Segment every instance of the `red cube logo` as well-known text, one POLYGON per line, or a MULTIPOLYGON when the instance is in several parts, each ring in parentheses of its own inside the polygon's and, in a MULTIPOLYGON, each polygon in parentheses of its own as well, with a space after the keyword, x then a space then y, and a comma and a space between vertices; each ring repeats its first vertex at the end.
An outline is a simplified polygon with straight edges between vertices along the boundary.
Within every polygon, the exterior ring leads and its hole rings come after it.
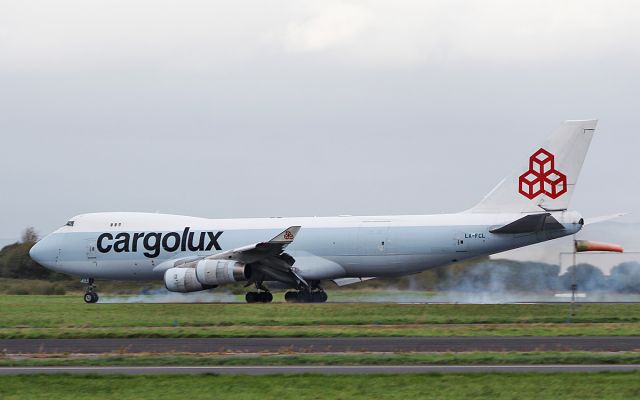
POLYGON ((539 175, 542 176, 555 169, 554 162, 554 156, 550 153, 543 149, 539 149, 534 155, 530 157, 530 161, 529 165, 530 171, 533 171, 539 175))
POLYGON ((567 190, 566 176, 558 171, 552 171, 544 177, 544 192, 548 194, 552 198, 556 198, 565 193, 567 190))
POLYGON ((555 199, 567 192, 567 176, 555 169, 555 158, 553 154, 542 148, 541 148, 530 157, 529 164, 529 170, 519 176, 519 193, 531 200, 541 194, 545 194, 552 199, 555 199))
POLYGON ((537 196, 543 192, 543 181, 540 176, 530 171, 526 171, 523 175, 520 176, 519 189, 520 193, 531 199, 537 196))

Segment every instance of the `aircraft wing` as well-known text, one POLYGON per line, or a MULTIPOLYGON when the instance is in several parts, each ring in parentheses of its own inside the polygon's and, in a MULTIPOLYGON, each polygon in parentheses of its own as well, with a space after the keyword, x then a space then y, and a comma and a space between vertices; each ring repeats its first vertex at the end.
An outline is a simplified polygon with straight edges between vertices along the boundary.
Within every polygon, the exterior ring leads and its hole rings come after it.
POLYGON ((215 260, 233 260, 245 263, 253 263, 271 257, 280 255, 283 251, 295 238, 301 226, 291 226, 267 242, 260 242, 230 250, 206 257, 206 259, 215 260))
POLYGON ((247 285, 264 280, 274 280, 287 283, 293 286, 300 284, 309 285, 298 273, 297 269, 293 266, 295 259, 288 254, 283 252, 286 247, 294 240, 301 227, 299 226, 291 226, 280 233, 270 240, 265 242, 261 242, 241 247, 206 257, 209 260, 232 260, 247 264, 251 264, 255 273, 248 280, 247 285))
POLYGON ((282 252, 295 238, 301 226, 291 226, 270 240, 265 242, 260 242, 226 251, 209 256, 193 256, 165 261, 154 268, 154 272, 161 271, 176 267, 194 268, 199 261, 204 260, 232 260, 244 263, 267 264, 280 269, 283 272, 292 272, 290 267, 295 261, 292 257, 282 252))

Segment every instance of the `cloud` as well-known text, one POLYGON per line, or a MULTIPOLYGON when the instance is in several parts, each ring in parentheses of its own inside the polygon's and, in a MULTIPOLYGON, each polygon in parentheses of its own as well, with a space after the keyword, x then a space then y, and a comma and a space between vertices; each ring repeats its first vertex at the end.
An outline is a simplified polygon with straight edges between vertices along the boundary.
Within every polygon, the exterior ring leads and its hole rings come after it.
POLYGON ((513 65, 533 62, 549 64, 568 59, 588 60, 616 52, 637 53, 640 27, 636 22, 640 4, 630 1, 618 1, 613 5, 606 1, 525 1, 489 0, 480 2, 456 0, 422 1, 295 1, 261 2, 255 1, 221 2, 198 0, 176 1, 99 1, 61 0, 54 2, 24 0, 3 2, 0 6, 0 47, 4 68, 126 68, 139 65, 156 68, 166 66, 209 68, 249 61, 262 63, 307 54, 322 54, 324 63, 349 64, 360 66, 418 66, 432 63, 463 66, 470 62, 513 65))
POLYGON ((5 210, 0 237, 12 237, 31 224, 45 234, 79 212, 107 210, 141 210, 219 217, 281 215, 382 214, 423 213, 462 210, 472 205, 519 161, 519 157, 563 119, 599 117, 602 123, 574 200, 576 208, 596 215, 637 209, 635 187, 624 183, 629 161, 636 158, 634 129, 638 87, 639 4, 627 1, 426 1, 186 0, 4 0, 0 4, 0 126, 8 150, 0 162, 3 171, 0 210, 5 210), (272 180, 255 178, 257 170, 284 171, 285 190, 272 180))
POLYGON ((351 2, 309 3, 288 23, 283 45, 286 50, 325 51, 341 46, 339 57, 362 64, 415 65, 437 62, 453 63, 484 62, 503 64, 514 64, 530 62, 551 63, 571 58, 588 59, 621 49, 632 49, 639 38, 640 30, 634 20, 640 7, 634 2, 620 2, 614 7, 606 1, 520 1, 492 0, 480 2, 464 1, 417 1, 383 2, 379 1, 351 2))
POLYGON ((312 51, 325 50, 336 46, 352 44, 365 30, 373 21, 373 15, 370 9, 360 5, 343 2, 321 2, 312 6, 313 10, 308 10, 308 15, 288 23, 284 37, 285 49, 293 51, 312 51))

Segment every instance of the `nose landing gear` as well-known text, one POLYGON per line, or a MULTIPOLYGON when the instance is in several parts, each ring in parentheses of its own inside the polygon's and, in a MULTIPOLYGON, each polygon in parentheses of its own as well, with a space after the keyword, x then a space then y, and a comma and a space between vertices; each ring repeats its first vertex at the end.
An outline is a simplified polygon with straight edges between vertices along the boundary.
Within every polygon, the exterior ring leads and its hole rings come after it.
POLYGON ((82 283, 87 283, 88 285, 84 294, 83 298, 86 303, 96 303, 99 299, 99 297, 96 291, 96 285, 94 285, 94 278, 86 278, 81 280, 82 283))

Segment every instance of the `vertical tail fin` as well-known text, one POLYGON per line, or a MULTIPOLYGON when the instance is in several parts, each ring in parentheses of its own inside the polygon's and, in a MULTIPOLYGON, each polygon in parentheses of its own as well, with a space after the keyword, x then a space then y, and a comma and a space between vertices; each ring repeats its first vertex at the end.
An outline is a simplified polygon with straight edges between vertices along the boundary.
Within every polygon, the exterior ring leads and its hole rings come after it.
POLYGON ((544 210, 564 210, 568 208, 580 172, 598 120, 581 120, 579 121, 565 121, 543 146, 535 149, 522 167, 503 180, 481 201, 467 212, 477 213, 508 212, 538 212, 544 210))

